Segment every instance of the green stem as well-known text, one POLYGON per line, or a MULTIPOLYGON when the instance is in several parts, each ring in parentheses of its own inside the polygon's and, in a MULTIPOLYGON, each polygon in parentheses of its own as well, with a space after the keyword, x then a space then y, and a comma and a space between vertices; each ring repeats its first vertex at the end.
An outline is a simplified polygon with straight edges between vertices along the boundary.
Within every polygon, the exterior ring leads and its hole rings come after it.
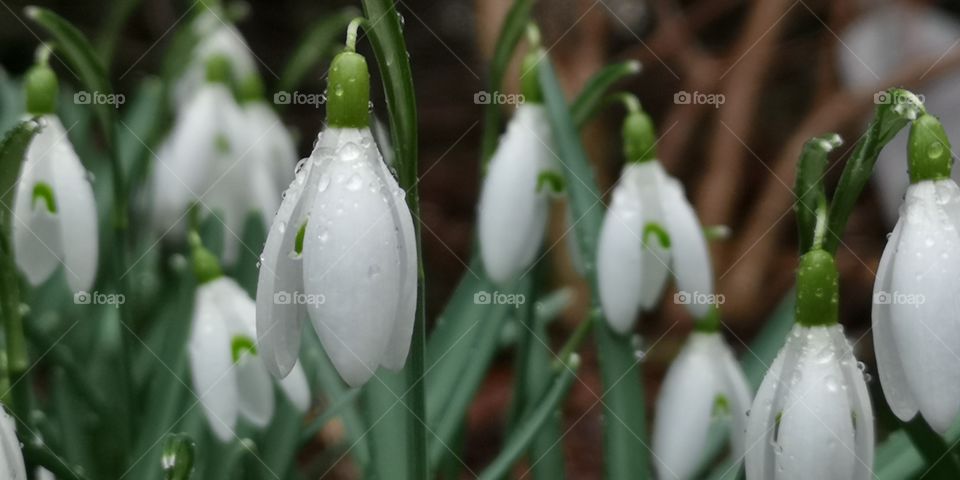
POLYGON ((796 199, 795 208, 797 219, 800 250, 801 254, 805 253, 812 247, 815 228, 818 222, 818 209, 821 203, 825 203, 826 197, 823 180, 828 154, 843 143, 839 135, 833 133, 812 138, 805 144, 798 163, 794 190, 796 199))
POLYGON ((72 465, 65 459, 59 456, 45 445, 34 442, 23 442, 22 449, 25 458, 32 464, 40 466, 54 474, 58 479, 71 480, 86 480, 87 478, 83 473, 82 467, 72 465))
POLYGON ((901 422, 904 430, 925 461, 928 469, 922 477, 927 478, 950 478, 955 479, 960 477, 960 462, 954 454, 950 445, 936 432, 926 422, 920 414, 908 422, 901 422))

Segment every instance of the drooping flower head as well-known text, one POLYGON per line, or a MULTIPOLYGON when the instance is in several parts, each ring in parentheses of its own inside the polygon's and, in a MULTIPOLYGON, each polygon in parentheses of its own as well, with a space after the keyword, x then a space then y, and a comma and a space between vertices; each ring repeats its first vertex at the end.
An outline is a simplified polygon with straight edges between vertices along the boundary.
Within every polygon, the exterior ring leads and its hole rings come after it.
MULTIPOLYGON (((225 442, 233 439, 237 419, 241 416, 253 425, 262 428, 270 422, 275 408, 273 382, 264 364, 259 358, 255 329, 256 306, 253 300, 234 280, 221 274, 217 262, 211 253, 199 246, 197 234, 191 234, 197 275, 201 285, 197 289, 188 348, 194 392, 198 396, 212 430, 220 440, 225 442)), ((293 405, 301 412, 305 412, 310 402, 309 388, 302 368, 298 364, 279 384, 293 405)))
POLYGON ((819 478, 865 480, 873 477, 874 435, 874 418, 866 384, 851 347, 838 323, 838 276, 832 255, 817 248, 801 257, 797 283, 796 325, 788 336, 786 343, 768 370, 750 410, 746 439, 746 471, 748 480, 769 480, 819 478))
POLYGON ((536 68, 544 53, 536 46, 527 56, 523 64, 523 102, 517 108, 491 159, 482 185, 478 209, 478 229, 480 252, 485 270, 492 280, 502 285, 516 278, 532 264, 542 244, 548 217, 550 193, 562 189, 556 169, 553 138, 537 78, 536 68))
POLYGON ((198 4, 203 10, 191 23, 188 34, 197 39, 196 43, 190 52, 188 61, 179 77, 174 84, 172 99, 178 108, 187 104, 205 82, 207 65, 213 57, 225 57, 233 67, 229 79, 233 83, 239 83, 256 73, 256 62, 252 51, 237 28, 230 23, 228 15, 218 7, 211 7, 205 4, 198 4))
POLYGON ((384 162, 369 127, 369 75, 365 59, 349 48, 333 60, 328 81, 327 128, 319 134, 313 153, 298 166, 296 176, 285 193, 262 252, 257 294, 257 333, 266 365, 274 375, 285 376, 296 363, 300 339, 301 319, 308 314, 330 360, 346 383, 355 387, 364 384, 381 365, 395 371, 403 367, 409 349, 414 320, 417 292, 416 274, 417 256, 413 220, 405 201, 405 194, 384 162))
POLYGON ((657 402, 652 448, 659 478, 677 478, 682 480, 692 478, 703 461, 710 430, 716 419, 729 419, 733 458, 743 458, 747 415, 753 397, 745 377, 731 350, 717 329, 719 325, 719 312, 715 313, 700 323, 666 373, 657 402))
POLYGON ((295 156, 292 143, 284 127, 263 101, 255 78, 250 76, 244 84, 244 106, 238 105, 228 81, 233 67, 226 56, 213 56, 208 60, 206 80, 179 111, 171 133, 161 147, 152 171, 151 185, 153 194, 153 227, 160 235, 177 237, 183 234, 187 210, 193 205, 199 205, 198 211, 202 216, 214 215, 224 224, 224 259, 231 264, 237 257, 244 224, 250 214, 260 214, 267 225, 279 204, 279 194, 284 183, 290 179, 295 156))
POLYGON ((90 290, 97 271, 98 249, 97 211, 92 188, 86 171, 67 137, 67 132, 54 111, 58 88, 57 77, 47 64, 46 54, 42 53, 39 63, 28 72, 25 81, 27 114, 37 117, 43 128, 31 141, 17 182, 12 230, 17 265, 31 284, 36 285, 44 281, 62 265, 68 285, 76 292, 90 290))
POLYGON ((914 121, 909 138, 909 170, 911 179, 897 223, 882 255, 875 283, 872 315, 874 340, 880 380, 887 401, 894 413, 903 421, 908 421, 919 412, 930 425, 942 434, 954 423, 960 408, 960 325, 957 317, 960 286, 955 279, 960 266, 960 189, 950 177, 952 160, 950 144, 941 124, 935 117, 925 114, 914 121))
POLYGON ((597 262, 600 299, 606 318, 613 329, 621 333, 631 330, 639 311, 654 309, 659 302, 671 271, 676 279, 679 292, 678 297, 695 318, 706 316, 712 305, 699 299, 713 298, 713 276, 705 237, 695 213, 686 198, 679 182, 665 173, 656 158, 655 139, 652 122, 633 97, 626 97, 629 112, 624 122, 624 151, 628 161, 614 190, 612 203, 604 218, 598 242, 597 262))

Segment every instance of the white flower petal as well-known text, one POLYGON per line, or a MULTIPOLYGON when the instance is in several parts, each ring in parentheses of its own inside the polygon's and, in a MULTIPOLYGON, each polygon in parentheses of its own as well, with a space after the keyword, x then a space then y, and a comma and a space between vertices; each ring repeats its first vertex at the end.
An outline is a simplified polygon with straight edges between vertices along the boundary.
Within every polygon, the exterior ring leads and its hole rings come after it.
POLYGON ((314 326, 331 361, 347 384, 355 388, 366 382, 379 366, 393 329, 400 300, 401 270, 401 240, 390 203, 394 193, 378 176, 380 158, 368 132, 364 135, 358 129, 328 129, 324 134, 339 138, 333 158, 318 172, 323 178, 310 211, 303 247, 305 292, 323 296, 323 301, 310 304, 307 309, 314 326))
POLYGON ((307 411, 310 406, 311 396, 309 385, 303 369, 300 364, 295 364, 287 376, 279 381, 281 388, 287 397, 297 410, 303 413, 307 411))
MULTIPOLYGON (((658 161, 652 160, 636 164, 631 164, 624 168, 623 176, 635 185, 639 194, 645 222, 638 234, 641 240, 644 240, 648 224, 656 224, 663 228, 667 228, 663 206, 665 201, 664 190, 667 177, 658 161)), ((641 307, 645 310, 651 310, 657 307, 662 297, 670 271, 671 251, 663 246, 656 235, 650 234, 644 243, 643 256, 642 287, 639 292, 641 307)))
POLYGON ((273 383, 263 363, 249 353, 242 355, 235 367, 236 371, 238 404, 239 412, 253 425, 261 428, 270 423, 274 410, 274 394, 273 383))
POLYGON ((66 279, 73 292, 91 289, 97 271, 98 249, 98 225, 97 210, 92 189, 86 171, 68 140, 67 134, 59 120, 54 116, 49 116, 47 130, 59 139, 51 151, 53 189, 57 203, 61 243, 66 279))
POLYGON ((276 184, 279 191, 283 190, 292 180, 294 176, 294 167, 298 158, 296 146, 290 133, 275 111, 265 101, 256 101, 244 104, 243 109, 247 120, 248 134, 258 138, 262 137, 258 143, 263 145, 262 158, 258 157, 257 163, 264 163, 269 169, 269 176, 276 184))
MULTIPOLYGON (((154 195, 153 206, 153 222, 155 230, 165 233, 175 226, 179 229, 184 222, 186 209, 206 193, 211 183, 216 180, 218 159, 226 154, 222 149, 230 144, 236 128, 234 120, 239 115, 231 92, 224 85, 204 83, 177 116, 172 130, 152 168, 151 187, 154 195)), ((208 196, 203 199, 205 206, 215 199, 208 196)), ((215 209, 220 205, 213 205, 209 208, 215 209)))
POLYGON ((630 330, 633 325, 640 307, 640 294, 643 284, 644 272, 647 266, 644 262, 642 236, 644 216, 639 200, 639 194, 628 178, 623 178, 614 189, 612 205, 605 215, 598 240, 597 263, 598 286, 602 308, 609 324, 616 331, 624 333, 630 330))
POLYGON ((903 368, 901 356, 893 336, 891 314, 889 300, 892 292, 891 281, 892 260, 896 254, 902 231, 902 222, 898 222, 889 238, 880 260, 875 281, 872 314, 873 324, 872 328, 878 372, 885 399, 896 416, 904 421, 908 421, 915 416, 919 408, 903 368))
MULTIPOLYGON (((380 365, 395 371, 403 368, 409 351, 415 319, 418 294, 417 289, 417 250, 414 226, 411 214, 405 202, 405 195, 382 160, 378 160, 380 179, 387 192, 394 192, 389 198, 391 220, 398 228, 399 237, 397 246, 399 255, 400 293, 396 316, 388 344, 380 365)), ((370 131, 364 131, 364 135, 369 135, 370 131)))
POLYGON ((956 275, 960 268, 960 238, 952 217, 943 206, 960 202, 960 193, 951 180, 939 182, 923 182, 911 186, 908 190, 902 217, 903 225, 897 253, 893 260, 890 283, 893 294, 923 296, 923 302, 892 302, 890 310, 893 337, 901 356, 906 377, 923 416, 932 427, 942 433, 951 426, 960 408, 960 329, 957 323, 958 303, 960 296, 956 275))
POLYGON ((525 104, 518 107, 488 166, 488 171, 482 186, 478 210, 478 231, 481 255, 487 274, 498 284, 504 284, 530 266, 541 245, 548 216, 548 193, 537 189, 539 176, 553 164, 550 146, 553 142, 544 106, 525 104))
MULTIPOLYGON (((675 276, 678 290, 696 296, 710 295, 714 293, 712 266, 710 260, 706 238, 697 216, 684 194, 683 188, 677 180, 667 179, 663 185, 664 205, 664 216, 671 241, 672 270, 675 276)), ((687 302, 685 306, 695 318, 701 318, 707 315, 712 305, 702 302, 687 302)))
POLYGON ((36 285, 46 280, 61 264, 65 264, 62 245, 62 201, 55 189, 57 158, 70 157, 75 159, 76 155, 59 120, 54 115, 47 115, 41 118, 42 130, 36 134, 27 150, 18 181, 14 207, 14 223, 12 228, 16 263, 31 284, 36 285), (34 188, 41 183, 53 191, 53 205, 58 213, 51 213, 44 201, 33 199, 34 188))
POLYGON ((830 330, 838 354, 839 364, 843 377, 844 389, 851 407, 855 436, 854 448, 855 458, 855 472, 853 478, 859 480, 867 480, 873 478, 874 452, 875 444, 874 417, 866 382, 857 360, 854 356, 852 347, 843 334, 840 328, 830 330))
POLYGON ((839 329, 839 325, 830 327, 814 327, 806 329, 806 344, 802 350, 795 376, 791 380, 775 440, 777 452, 776 459, 777 470, 776 479, 803 479, 818 478, 849 479, 854 478, 856 459, 854 447, 855 439, 851 406, 844 388, 843 377, 830 331, 839 329))
POLYGON ((3 478, 11 480, 27 480, 26 471, 20 442, 16 434, 16 427, 13 418, 0 408, 0 472, 3 478))
POLYGON ((235 435, 233 430, 239 410, 237 398, 237 383, 236 372, 232 367, 231 337, 228 326, 219 306, 217 289, 209 283, 199 287, 196 296, 190 337, 188 341, 188 349, 194 392, 198 397, 213 431, 220 440, 225 442, 231 440, 235 435))
POLYGON ((746 448, 746 435, 748 416, 753 398, 752 392, 741 368, 729 346, 721 339, 716 345, 715 361, 722 377, 721 390, 725 395, 729 402, 730 413, 732 422, 731 441, 734 457, 738 462, 743 460, 746 448))
MULTIPOLYGON (((316 192, 319 176, 309 174, 322 159, 316 152, 301 164, 300 170, 286 192, 270 230, 261 256, 256 297, 257 319, 256 323, 259 354, 272 374, 280 379, 286 376, 298 361, 302 320, 305 313, 303 306, 294 301, 296 295, 304 293, 302 257, 295 252, 297 237, 316 192)), ((322 151, 325 145, 331 141, 329 136, 321 134, 318 140, 318 151, 322 151)))
POLYGON ((653 434, 653 451, 659 479, 675 478, 682 480, 690 478, 695 474, 701 461, 713 415, 713 410, 720 387, 715 364, 717 360, 712 354, 715 350, 712 343, 720 340, 716 334, 692 333, 677 358, 667 371, 657 402, 656 416, 653 434))

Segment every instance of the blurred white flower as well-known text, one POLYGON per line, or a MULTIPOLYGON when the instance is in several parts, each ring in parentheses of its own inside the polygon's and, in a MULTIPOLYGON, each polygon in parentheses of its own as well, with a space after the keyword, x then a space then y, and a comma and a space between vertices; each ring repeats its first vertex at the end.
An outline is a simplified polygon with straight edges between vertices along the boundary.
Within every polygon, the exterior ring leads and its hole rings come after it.
POLYGON ((70 143, 63 125, 55 115, 47 114, 38 118, 44 128, 32 139, 20 172, 14 203, 14 223, 12 227, 16 263, 31 284, 36 285, 44 281, 62 264, 69 287, 75 291, 89 290, 95 278, 98 258, 98 216, 92 188, 87 173, 70 143))
POLYGON ((795 325, 783 347, 766 374, 750 410, 746 439, 746 471, 748 480, 815 479, 873 479, 874 436, 874 417, 863 375, 839 324, 808 327, 795 325))
POLYGON ((529 267, 541 246, 546 227, 551 186, 542 181, 541 174, 553 172, 552 134, 544 105, 530 103, 520 105, 511 119, 496 151, 492 156, 482 187, 478 210, 478 230, 481 256, 487 275, 498 284, 505 284, 529 267))
POLYGON ((293 162, 296 156, 292 141, 283 124, 266 103, 261 100, 250 101, 240 106, 227 86, 219 81, 207 81, 179 112, 170 135, 161 147, 152 171, 151 185, 152 191, 153 227, 158 233, 166 235, 173 231, 175 237, 182 236, 187 210, 192 204, 199 204, 198 212, 202 215, 215 214, 225 226, 223 257, 228 265, 236 260, 240 246, 239 241, 247 217, 252 213, 260 214, 265 224, 269 223, 279 204, 280 193, 292 175, 293 162))
POLYGON ((688 339, 680 353, 667 372, 657 402, 656 417, 653 432, 653 449, 659 479, 675 478, 682 480, 692 478, 701 464, 711 425, 717 416, 730 416, 733 458, 739 459, 743 457, 747 415, 753 397, 745 377, 728 346, 719 333, 694 332, 688 339))
MULTIPOLYGON (((234 430, 238 416, 242 416, 255 426, 264 427, 269 423, 274 411, 274 397, 273 382, 262 361, 257 359, 258 349, 255 340, 255 326, 256 306, 247 293, 230 278, 221 276, 200 285, 197 291, 188 348, 194 390, 200 401, 213 431, 220 440, 226 442, 235 437, 234 430)), ((279 381, 280 386, 295 407, 303 413, 309 407, 310 391, 303 370, 297 365, 287 377, 279 381)))
POLYGON ((217 9, 202 6, 205 10, 195 19, 190 27, 190 34, 198 39, 190 54, 188 62, 179 78, 175 81, 172 95, 175 107, 183 107, 200 89, 204 82, 207 62, 216 55, 227 58, 233 67, 231 80, 238 82, 250 75, 256 73, 256 61, 251 50, 236 27, 228 22, 225 13, 217 9))
MULTIPOLYGON (((713 293, 713 276, 705 236, 695 213, 686 198, 679 182, 664 173, 658 161, 651 160, 640 162, 631 162, 624 166, 622 176, 614 189, 612 203, 604 218, 598 242, 597 262, 600 299, 606 318, 613 329, 622 333, 630 330, 639 311, 654 309, 661 298, 669 273, 673 272, 679 290, 697 298, 710 298, 713 293)), ((706 316, 711 306, 708 302, 690 301, 683 304, 695 318, 706 316)))
POLYGON ((26 480, 27 478, 25 465, 20 442, 16 434, 16 426, 12 417, 0 408, 0 477, 11 480, 26 480))
POLYGON ((262 254, 257 295, 257 332, 264 359, 272 374, 283 377, 296 363, 300 340, 300 322, 305 308, 330 359, 345 382, 354 387, 364 384, 380 365, 396 371, 403 367, 410 346, 417 296, 417 256, 412 217, 404 200, 405 194, 383 161, 369 128, 329 128, 320 134, 312 155, 298 166, 296 177, 286 192, 270 231, 262 254))
POLYGON ((940 433, 944 433, 953 423, 960 409, 960 359, 956 353, 960 344, 960 326, 957 322, 956 307, 960 294, 955 277, 960 270, 960 189, 952 179, 920 181, 908 187, 900 218, 890 236, 880 261, 874 288, 873 331, 879 374, 885 397, 894 413, 902 420, 908 421, 919 411, 927 422, 940 433))

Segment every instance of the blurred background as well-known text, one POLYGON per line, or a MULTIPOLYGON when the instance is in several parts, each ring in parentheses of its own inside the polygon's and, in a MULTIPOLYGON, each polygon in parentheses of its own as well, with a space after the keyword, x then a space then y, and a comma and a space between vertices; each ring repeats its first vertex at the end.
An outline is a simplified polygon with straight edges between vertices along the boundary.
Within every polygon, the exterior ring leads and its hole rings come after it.
MULTIPOLYGON (((740 353, 792 288, 796 259, 795 220, 791 210, 795 162, 804 141, 815 135, 837 131, 845 140, 830 166, 841 165, 859 137, 882 89, 902 85, 924 96, 928 110, 939 117, 956 140, 960 126, 960 3, 947 1, 759 0, 540 0, 534 14, 565 89, 572 97, 591 74, 612 61, 634 59, 643 63, 643 72, 620 86, 638 96, 659 127, 658 155, 669 173, 681 179, 704 225, 728 225, 731 236, 712 245, 726 336, 740 353)), ((475 103, 475 94, 487 89, 487 67, 509 0, 399 0, 419 103, 423 239, 430 320, 437 316, 460 277, 468 272, 479 186, 482 105, 475 103)), ((852 217, 838 256, 841 273, 841 318, 869 372, 875 372, 870 334, 870 301, 877 262, 906 186, 905 131, 884 151, 873 183, 866 191, 852 217)), ((70 1, 35 1, 61 14, 95 40, 117 31, 110 74, 119 93, 129 93, 149 77, 159 75, 175 28, 197 4, 190 1, 70 1)), ((281 71, 314 22, 352 2, 317 0, 250 1, 236 4, 238 27, 256 55, 269 97, 277 90, 281 71)), ((598 478, 602 460, 600 386, 592 342, 585 343, 584 365, 565 405, 564 455, 571 478, 598 478)), ((511 396, 511 350, 502 351, 471 408, 464 452, 468 466, 482 466, 497 453, 511 396)), ((650 407, 664 371, 693 324, 669 291, 660 310, 642 319, 639 329, 650 407)), ((571 287, 573 303, 549 329, 555 349, 586 314, 587 287, 571 266, 562 207, 558 201, 546 244, 549 282, 553 288, 571 287)), ((24 1, 0 0, 0 64, 6 76, 19 77, 30 65, 42 34, 23 17, 24 1)), ((620 144, 621 107, 610 107, 583 131, 584 141, 604 193, 614 184, 623 161, 620 144)), ((291 105, 282 112, 283 120, 298 134, 298 154, 308 156, 315 133, 322 127, 323 111, 308 105, 291 105)), ((324 90, 325 61, 297 86, 299 92, 319 93, 324 90)), ((319 455, 342 434, 333 422, 303 456, 319 455)), ((520 46, 502 93, 517 93, 520 46)), ((350 479, 352 468, 348 457, 331 471, 350 479)), ((385 118, 381 93, 375 86, 373 99, 378 116, 385 118)), ((834 185, 842 168, 829 168, 828 185, 834 185)), ((880 411, 881 425, 891 417, 880 411)))

